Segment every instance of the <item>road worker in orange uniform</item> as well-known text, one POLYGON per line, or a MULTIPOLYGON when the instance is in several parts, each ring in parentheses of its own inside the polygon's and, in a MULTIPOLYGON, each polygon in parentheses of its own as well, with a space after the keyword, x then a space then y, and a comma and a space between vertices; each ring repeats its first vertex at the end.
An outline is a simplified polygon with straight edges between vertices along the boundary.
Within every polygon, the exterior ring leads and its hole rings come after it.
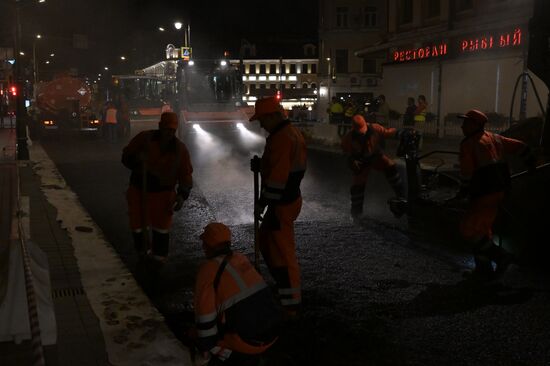
POLYGON ((306 145, 301 132, 290 123, 283 108, 274 96, 256 101, 254 114, 249 121, 259 120, 261 126, 269 133, 261 160, 260 172, 261 176, 261 189, 256 216, 261 216, 267 206, 267 210, 263 217, 259 232, 260 249, 263 257, 276 284, 281 303, 284 307, 288 316, 295 316, 301 304, 301 289, 300 270, 295 251, 294 222, 301 211, 302 201, 300 185, 306 171, 306 145))
POLYGON ((195 285, 194 304, 195 309, 197 346, 201 352, 198 356, 203 362, 209 359, 208 365, 229 365, 248 366, 257 365, 261 354, 276 342, 282 316, 280 307, 276 302, 271 291, 261 276, 243 254, 231 250, 231 230, 222 223, 213 222, 207 225, 200 237, 206 258, 205 262, 200 266, 195 285))
POLYGON ((373 169, 384 172, 388 181, 398 197, 404 197, 404 189, 402 180, 394 161, 384 154, 383 149, 383 139, 395 136, 399 132, 394 128, 386 128, 376 123, 367 123, 362 115, 356 114, 352 120, 352 130, 347 133, 342 139, 341 146, 344 152, 348 157, 348 161, 353 174, 352 185, 350 189, 351 199, 351 213, 353 217, 357 217, 362 214, 366 185, 370 171, 373 169))
POLYGON ((469 195, 470 200, 468 209, 460 224, 461 235, 472 245, 475 264, 474 275, 491 276, 495 274, 493 270, 492 262, 496 262, 496 274, 502 274, 512 262, 513 257, 501 247, 496 246, 492 239, 492 227, 497 215, 499 206, 503 200, 505 190, 510 186, 510 173, 507 163, 502 160, 506 154, 519 154, 524 160, 530 171, 534 171, 536 161, 528 146, 521 141, 502 136, 485 131, 485 125, 489 119, 483 112, 476 110, 470 110, 465 114, 457 116, 463 119, 462 129, 465 137, 462 141, 460 147, 460 171, 463 184, 459 196, 469 195))
POLYGON ((158 130, 144 131, 135 136, 123 150, 122 163, 128 168, 132 170, 127 196, 130 223, 136 248, 139 253, 161 262, 165 261, 169 248, 169 234, 172 223, 173 212, 180 210, 184 202, 189 196, 192 186, 192 167, 187 147, 175 135, 179 120, 174 112, 166 112, 161 115, 158 130), (149 229, 152 225, 152 237, 149 239, 149 229))

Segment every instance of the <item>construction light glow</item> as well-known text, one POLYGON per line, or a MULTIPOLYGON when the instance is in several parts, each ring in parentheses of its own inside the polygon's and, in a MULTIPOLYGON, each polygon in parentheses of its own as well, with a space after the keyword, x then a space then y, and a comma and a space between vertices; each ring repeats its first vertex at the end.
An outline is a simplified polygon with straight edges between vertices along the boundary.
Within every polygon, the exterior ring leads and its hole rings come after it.
POLYGON ((190 60, 188 63, 189 66, 193 66, 195 64, 193 60, 190 60))
POLYGON ((245 127, 243 123, 240 122, 236 124, 236 125, 245 143, 251 147, 254 145, 261 144, 264 140, 264 138, 258 134, 255 133, 251 131, 246 128, 245 127))
POLYGON ((199 124, 195 123, 192 126, 195 131, 197 137, 201 142, 204 146, 204 144, 208 144, 212 142, 212 138, 211 134, 205 131, 199 124))

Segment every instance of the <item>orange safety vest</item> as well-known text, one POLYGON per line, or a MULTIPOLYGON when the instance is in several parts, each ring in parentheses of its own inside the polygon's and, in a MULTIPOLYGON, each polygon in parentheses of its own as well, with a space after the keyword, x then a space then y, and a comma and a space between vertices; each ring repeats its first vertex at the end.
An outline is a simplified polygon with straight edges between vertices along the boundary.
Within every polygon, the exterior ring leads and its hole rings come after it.
POLYGON ((117 122, 117 109, 113 107, 111 107, 106 110, 106 112, 105 123, 110 124, 116 124, 117 122))
POLYGON ((348 132, 343 138, 341 144, 342 150, 348 155, 355 160, 361 160, 368 161, 380 156, 383 154, 383 139, 385 138, 392 137, 396 132, 396 128, 386 128, 376 123, 367 123, 367 130, 365 134, 361 134, 353 130, 348 132))
POLYGON ((301 196, 300 187, 300 183, 304 176, 306 168, 307 152, 305 141, 302 134, 298 129, 291 125, 289 121, 284 121, 268 136, 262 157, 261 174, 262 181, 261 198, 267 201, 285 203, 292 202, 301 196))
POLYGON ((202 350, 206 350, 223 360, 228 359, 233 351, 248 354, 257 354, 261 353, 271 346, 277 338, 273 332, 265 339, 258 339, 276 329, 274 325, 280 320, 280 315, 274 306, 270 308, 270 302, 274 305, 271 292, 264 280, 245 256, 239 253, 233 253, 226 256, 222 255, 209 259, 200 266, 195 286, 194 306, 199 346, 202 350))
POLYGON ((475 197, 481 195, 505 190, 510 183, 510 175, 508 166, 503 160, 504 154, 525 153, 529 152, 527 145, 521 141, 491 133, 486 131, 481 131, 471 136, 467 137, 461 142, 459 159, 460 163, 460 171, 462 180, 470 186, 470 194, 475 197))
POLYGON ((124 149, 122 160, 125 166, 133 170, 130 179, 130 184, 141 189, 143 184, 142 169, 139 157, 141 155, 145 156, 146 161, 147 177, 146 183, 148 192, 156 192, 174 190, 175 185, 178 184, 178 190, 190 191, 192 187, 192 174, 193 170, 190 159, 189 153, 185 144, 175 137, 173 141, 168 147, 167 151, 162 151, 160 145, 160 134, 158 130, 152 130, 148 131, 144 131, 135 136, 124 149))

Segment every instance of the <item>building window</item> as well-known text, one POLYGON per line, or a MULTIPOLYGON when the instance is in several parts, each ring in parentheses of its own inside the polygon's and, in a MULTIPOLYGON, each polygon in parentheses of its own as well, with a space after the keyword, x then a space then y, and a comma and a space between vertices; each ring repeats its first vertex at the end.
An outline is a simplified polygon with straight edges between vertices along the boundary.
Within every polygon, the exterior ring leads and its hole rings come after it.
POLYGON ((440 0, 428 0, 426 6, 426 14, 427 18, 432 18, 439 17, 440 15, 440 0))
POLYGON ((306 57, 311 56, 315 56, 315 46, 311 44, 308 44, 304 46, 304 54, 306 57))
POLYGON ((260 70, 259 68, 260 72, 258 73, 262 74, 266 74, 266 65, 264 64, 260 64, 260 70))
POLYGON ((251 74, 255 74, 256 72, 256 65, 254 64, 250 64, 249 67, 249 73, 251 74))
POLYGON ((276 66, 275 64, 271 64, 269 67, 270 73, 272 74, 276 74, 276 66))
POLYGON ((372 6, 368 6, 363 9, 364 11, 363 21, 364 23, 364 27, 376 27, 377 25, 377 8, 372 6))
POLYGON ((266 88, 266 84, 259 84, 259 88, 261 89, 265 89, 266 88))
POLYGON ((400 0, 399 3, 399 23, 401 24, 405 24, 412 23, 413 19, 413 0, 400 0))
POLYGON ((348 71, 348 50, 346 49, 337 49, 335 53, 336 57, 336 73, 347 73, 348 71))
POLYGON ((296 89, 296 84, 290 84, 290 88, 292 89, 296 89))
POLYGON ((336 26, 339 28, 347 28, 348 26, 348 8, 346 7, 337 7, 336 10, 336 26))
POLYGON ((312 89, 315 89, 317 87, 316 84, 317 83, 312 83, 311 86, 312 89))
POLYGON ((363 59, 363 73, 370 74, 376 74, 377 72, 377 63, 375 59, 363 59))
POLYGON ((276 84, 270 84, 270 89, 277 89, 277 88, 276 84))
POLYGON ((252 92, 256 90, 256 84, 250 84, 249 88, 250 92, 252 92))
POLYGON ((290 74, 296 74, 297 72, 296 64, 290 64, 290 74))
POLYGON ((473 0, 457 0, 457 10, 459 11, 463 11, 473 9, 473 0))
POLYGON ((307 89, 308 88, 308 84, 307 83, 303 83, 302 88, 307 89))
POLYGON ((311 72, 312 74, 316 74, 317 72, 317 64, 311 64, 311 72))

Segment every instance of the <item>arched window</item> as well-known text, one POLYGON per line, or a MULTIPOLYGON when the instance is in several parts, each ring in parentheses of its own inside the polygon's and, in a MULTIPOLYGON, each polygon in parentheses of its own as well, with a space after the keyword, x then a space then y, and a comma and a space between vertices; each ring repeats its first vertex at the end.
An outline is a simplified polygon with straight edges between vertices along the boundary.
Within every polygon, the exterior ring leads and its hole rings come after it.
POLYGON ((307 89, 308 88, 308 84, 307 83, 303 83, 302 88, 307 89))

